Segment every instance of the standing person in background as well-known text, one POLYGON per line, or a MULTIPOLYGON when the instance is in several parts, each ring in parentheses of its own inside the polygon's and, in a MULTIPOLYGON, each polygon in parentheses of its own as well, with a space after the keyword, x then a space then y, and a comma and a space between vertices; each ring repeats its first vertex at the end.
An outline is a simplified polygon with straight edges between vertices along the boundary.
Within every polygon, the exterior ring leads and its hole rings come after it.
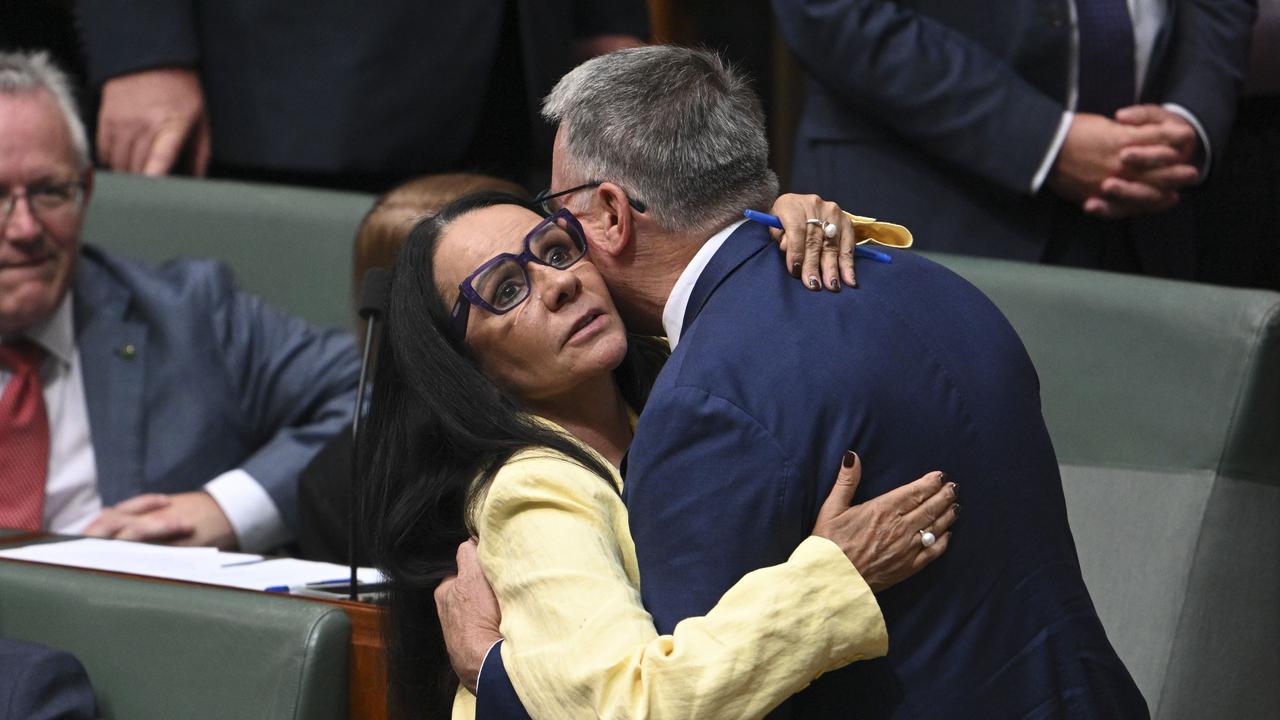
POLYGON ((808 98, 798 132, 792 189, 815 192, 912 226, 919 248, 1185 278, 1194 276, 1194 237, 1180 193, 1201 181, 1220 160, 1240 86, 1255 9, 1253 0, 1010 0, 1000 3, 942 0, 902 3, 883 0, 772 0, 780 31, 809 75, 808 98))
POLYGON ((77 3, 91 84, 103 88, 97 138, 98 161, 114 170, 160 175, 176 171, 380 191, 409 177, 430 172, 475 170, 533 186, 547 164, 552 131, 537 116, 538 101, 563 73, 584 58, 642 42, 649 30, 644 0, 383 0, 369 5, 336 0, 261 3, 257 0, 124 0, 109 3, 83 0, 77 3))
POLYGON ((288 541, 296 527, 297 475, 324 443, 349 423, 359 362, 348 335, 314 328, 239 291, 228 269, 208 261, 176 261, 157 268, 136 264, 81 242, 81 229, 94 184, 88 144, 66 77, 42 55, 0 54, 0 388, 0 526, 126 539, 266 551, 288 541))
POLYGON ((1197 280, 1213 283, 1280 290, 1280 0, 1258 0, 1259 15, 1254 27, 1252 50, 1242 95, 1220 170, 1210 179, 1200 200, 1197 220, 1198 262, 1197 280))

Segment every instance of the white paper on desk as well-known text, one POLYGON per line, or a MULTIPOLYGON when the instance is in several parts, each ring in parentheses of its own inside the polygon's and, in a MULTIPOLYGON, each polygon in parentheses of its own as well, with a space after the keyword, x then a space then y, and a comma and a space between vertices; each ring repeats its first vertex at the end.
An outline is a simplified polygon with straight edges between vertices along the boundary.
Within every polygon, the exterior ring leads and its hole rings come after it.
MULTIPOLYGON (((0 557, 13 559, 226 586, 261 590, 275 586, 295 586, 349 578, 349 568, 343 565, 286 558, 265 560, 260 555, 220 552, 215 548, 196 548, 155 545, 123 541, 87 538, 24 546, 0 551, 0 557)), ((381 582, 382 576, 373 568, 359 568, 357 578, 362 583, 381 582)))
MULTIPOLYGON (((218 584, 261 590, 277 586, 296 586, 338 580, 347 581, 350 576, 349 566, 288 558, 278 558, 257 563, 222 568, 218 575, 218 584)), ((357 578, 360 583, 380 582, 383 576, 372 568, 357 568, 357 578)))
POLYGON ((0 557, 155 577, 204 582, 204 578, 221 570, 220 554, 216 548, 164 546, 113 540, 88 538, 30 545, 0 551, 0 557))

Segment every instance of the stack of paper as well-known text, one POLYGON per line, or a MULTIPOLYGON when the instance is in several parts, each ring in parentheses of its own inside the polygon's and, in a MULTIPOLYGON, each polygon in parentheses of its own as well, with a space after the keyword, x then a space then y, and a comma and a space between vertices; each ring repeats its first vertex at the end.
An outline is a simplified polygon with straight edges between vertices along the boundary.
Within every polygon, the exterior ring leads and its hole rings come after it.
MULTIPOLYGON (((287 558, 267 559, 260 555, 222 552, 214 548, 174 547, 122 541, 88 538, 38 544, 0 550, 0 558, 5 558, 234 587, 264 590, 270 587, 294 587, 346 578, 351 574, 347 566, 287 558)), ((361 583, 381 582, 383 578, 374 568, 358 568, 358 578, 361 583)))

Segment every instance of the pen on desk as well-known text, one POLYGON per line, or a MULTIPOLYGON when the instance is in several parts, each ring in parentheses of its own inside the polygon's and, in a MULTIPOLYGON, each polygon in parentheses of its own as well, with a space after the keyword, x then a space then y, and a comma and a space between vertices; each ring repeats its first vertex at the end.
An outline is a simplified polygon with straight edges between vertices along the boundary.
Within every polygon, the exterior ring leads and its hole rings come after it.
POLYGON ((307 583, 300 585, 276 585, 265 588, 265 592, 286 593, 294 593, 300 590, 312 590, 323 589, 327 586, 334 585, 345 585, 350 582, 349 578, 339 578, 335 579, 307 583))
MULTIPOLYGON (((748 209, 743 211, 744 216, 748 219, 773 228, 783 229, 782 223, 777 216, 748 209)), ((887 264, 892 263, 892 256, 886 253, 861 246, 855 246, 854 254, 876 262, 887 264)))

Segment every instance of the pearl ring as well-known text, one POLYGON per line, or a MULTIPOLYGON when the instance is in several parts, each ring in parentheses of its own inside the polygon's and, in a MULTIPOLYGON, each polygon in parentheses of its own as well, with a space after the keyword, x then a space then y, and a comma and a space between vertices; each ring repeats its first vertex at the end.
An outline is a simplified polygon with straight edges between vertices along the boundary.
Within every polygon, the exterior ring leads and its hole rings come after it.
POLYGON ((921 536, 921 543, 924 548, 928 548, 935 544, 936 540, 936 536, 932 532, 925 530, 920 530, 919 532, 921 536))
POLYGON ((830 223, 818 218, 810 218, 806 220, 806 224, 817 225, 821 228, 826 238, 831 239, 837 236, 838 228, 834 223, 830 223))

